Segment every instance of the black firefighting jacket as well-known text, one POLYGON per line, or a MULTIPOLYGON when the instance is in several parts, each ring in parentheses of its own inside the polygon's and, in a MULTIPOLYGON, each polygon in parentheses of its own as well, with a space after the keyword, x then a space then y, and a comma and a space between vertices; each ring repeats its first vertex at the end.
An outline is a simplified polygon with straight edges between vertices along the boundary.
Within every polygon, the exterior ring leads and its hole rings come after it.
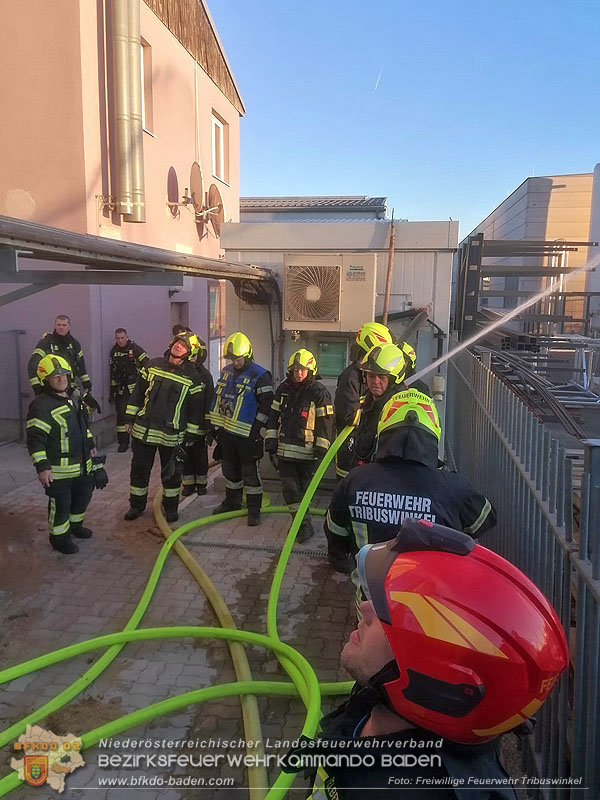
POLYGON ((371 736, 361 736, 360 732, 373 707, 369 688, 365 689, 356 684, 348 700, 321 719, 321 731, 316 741, 290 751, 296 759, 305 759, 305 765, 319 765, 313 780, 313 789, 307 800, 326 800, 331 797, 341 800, 465 800, 515 800, 515 793, 500 757, 501 736, 483 744, 471 745, 459 744, 416 726, 397 732, 371 736), (473 777, 481 779, 479 783, 470 781, 473 777), (366 753, 370 755, 368 764, 365 758, 366 753))
POLYGON ((204 385, 200 380, 196 368, 185 361, 180 365, 171 364, 167 358, 160 357, 148 361, 140 373, 126 409, 126 421, 132 423, 132 436, 145 443, 175 447, 183 442, 185 436, 195 437, 200 435, 201 425, 205 415, 204 385))
POLYGON ((366 388, 362 378, 362 373, 355 361, 345 368, 338 378, 335 394, 334 402, 336 430, 338 434, 345 426, 357 423, 357 415, 361 402, 361 396, 365 394, 366 388))
POLYGON ((36 396, 43 390, 37 375, 37 368, 41 359, 47 355, 51 354, 60 356, 66 359, 72 369, 74 377, 79 377, 84 388, 89 391, 91 387, 91 381, 86 366, 80 343, 69 333, 65 336, 59 336, 56 332, 44 334, 37 344, 29 360, 27 370, 30 383, 36 396))
POLYGON ((211 424, 208 415, 212 406, 214 395, 214 380, 209 370, 203 364, 195 363, 194 365, 200 380, 204 385, 204 401, 203 399, 204 412, 200 426, 200 435, 205 437, 211 428, 211 424))
POLYGON ((299 384, 288 377, 277 388, 272 404, 265 439, 265 446, 268 452, 276 452, 278 457, 289 460, 312 460, 322 457, 328 449, 332 440, 333 409, 329 392, 323 384, 313 379, 308 379, 299 384))
POLYGON ((496 512, 488 499, 476 491, 470 482, 456 473, 437 468, 437 442, 433 436, 415 429, 404 428, 387 435, 382 459, 353 469, 335 488, 327 514, 325 528, 331 558, 340 561, 355 553, 365 544, 390 540, 397 534, 405 518, 424 519, 462 531, 476 538, 496 524, 496 512))
POLYGON ((360 463, 368 463, 374 459, 378 423, 384 407, 390 398, 403 389, 396 382, 390 383, 388 387, 382 396, 376 398, 368 390, 361 405, 358 425, 354 433, 354 467, 360 463))
POLYGON ((149 355, 135 342, 128 340, 124 348, 120 348, 116 343, 111 349, 109 359, 110 385, 110 396, 120 395, 127 391, 131 394, 135 386, 139 372, 145 362, 149 361, 149 355))
POLYGON ((44 387, 30 405, 26 424, 28 452, 38 473, 51 469, 53 480, 73 478, 92 473, 92 464, 90 452, 95 446, 88 424, 87 414, 79 392, 75 392, 69 398, 58 395, 48 387, 44 387))

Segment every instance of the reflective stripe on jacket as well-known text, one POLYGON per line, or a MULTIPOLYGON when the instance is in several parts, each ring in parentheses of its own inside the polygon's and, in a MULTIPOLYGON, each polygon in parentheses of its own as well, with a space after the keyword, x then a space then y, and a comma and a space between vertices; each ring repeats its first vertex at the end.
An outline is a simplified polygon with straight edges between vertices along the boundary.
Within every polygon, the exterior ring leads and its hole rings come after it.
POLYGON ((72 478, 91 473, 92 468, 90 452, 94 447, 93 437, 88 425, 87 412, 77 391, 70 399, 59 395, 46 387, 32 402, 29 407, 26 426, 28 451, 38 473, 51 469, 53 480, 72 478))
POLYGON ((144 363, 149 361, 149 356, 138 344, 128 339, 126 346, 122 348, 115 344, 110 351, 109 362, 110 379, 111 393, 123 393, 126 389, 131 393, 134 389, 138 374, 144 363))
POLYGON ((87 371, 80 343, 69 333, 65 336, 60 336, 54 332, 46 333, 38 342, 29 360, 27 370, 30 383, 36 393, 40 392, 42 387, 37 375, 37 367, 41 359, 47 355, 52 354, 65 358, 72 368, 73 376, 79 378, 84 388, 91 389, 91 381, 87 371))
POLYGON ((265 437, 265 442, 271 439, 277 439, 277 456, 292 460, 313 460, 327 451, 331 443, 333 422, 333 409, 329 392, 324 385, 317 381, 305 382, 299 385, 289 378, 279 385, 272 403, 268 427, 265 437))
POLYGON ((267 425, 273 394, 272 378, 270 372, 252 360, 241 370, 234 370, 230 363, 223 369, 215 387, 215 394, 209 418, 212 424, 233 434, 246 438, 258 433, 259 428, 267 425))
POLYGON ((146 443, 174 447, 182 442, 186 434, 196 436, 200 435, 200 425, 204 415, 204 384, 200 381, 196 368, 185 362, 181 365, 171 364, 167 358, 161 357, 147 362, 140 374, 126 409, 126 416, 132 424, 132 436, 146 443))

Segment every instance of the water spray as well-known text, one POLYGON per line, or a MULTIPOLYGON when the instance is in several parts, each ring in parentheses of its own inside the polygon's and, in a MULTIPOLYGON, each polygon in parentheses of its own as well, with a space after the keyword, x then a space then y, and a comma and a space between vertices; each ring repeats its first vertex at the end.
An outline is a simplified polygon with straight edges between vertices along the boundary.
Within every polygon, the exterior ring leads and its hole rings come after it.
MULTIPOLYGON (((411 376, 406 382, 408 386, 434 370, 463 350, 469 348, 492 331, 508 322, 528 308, 554 292, 560 290, 560 285, 554 284, 522 302, 514 309, 461 343, 457 346, 411 376)), ((565 276, 565 284, 576 274, 594 269, 600 262, 600 253, 585 264, 576 268, 565 276)))

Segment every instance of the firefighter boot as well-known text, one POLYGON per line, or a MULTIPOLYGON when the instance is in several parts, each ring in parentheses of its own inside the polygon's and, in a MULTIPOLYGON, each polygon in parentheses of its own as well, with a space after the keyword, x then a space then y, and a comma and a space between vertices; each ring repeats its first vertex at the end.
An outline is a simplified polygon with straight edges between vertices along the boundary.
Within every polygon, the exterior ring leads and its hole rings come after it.
POLYGON ((127 451, 129 447, 128 443, 122 442, 118 445, 117 451, 118 453, 122 453, 127 451))
POLYGON ((92 537, 93 533, 91 529, 84 527, 78 527, 71 525, 71 534, 77 538, 82 539, 88 539, 92 537))
POLYGON ((64 554, 74 554, 79 552, 79 549, 72 539, 70 533, 58 535, 50 534, 49 539, 50 543, 54 549, 64 554))
POLYGON ((305 516, 299 528, 296 538, 296 542, 301 544, 307 541, 314 536, 315 531, 312 525, 312 522, 309 516, 305 516))
POLYGON ((262 493, 260 494, 247 495, 247 504, 248 508, 247 525, 251 527, 260 525, 260 512, 262 501, 262 493))
POLYGON ((242 505, 242 489, 231 489, 226 486, 226 493, 224 501, 212 511, 212 515, 233 511, 240 510, 242 505))
POLYGON ((185 485, 183 486, 181 494, 183 498, 193 495, 196 491, 196 486, 192 484, 193 485, 185 485))
POLYGON ((143 514, 143 509, 136 508, 131 506, 125 514, 123 519, 128 521, 135 520, 143 514))

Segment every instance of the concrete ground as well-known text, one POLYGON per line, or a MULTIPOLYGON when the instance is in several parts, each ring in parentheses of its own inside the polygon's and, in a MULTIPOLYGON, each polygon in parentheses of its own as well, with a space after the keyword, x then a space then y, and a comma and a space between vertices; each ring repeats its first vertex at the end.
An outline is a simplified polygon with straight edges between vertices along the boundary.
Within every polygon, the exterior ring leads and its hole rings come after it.
MULTIPOLYGON (((95 537, 79 543, 80 554, 68 557, 54 552, 47 542, 46 500, 22 446, 10 444, 0 449, 0 664, 2 668, 94 636, 122 630, 137 605, 164 540, 156 526, 150 509, 134 523, 122 521, 128 502, 130 453, 118 454, 114 445, 107 449, 108 488, 94 494, 86 519, 95 537)), ((57 734, 81 734, 152 703, 186 691, 235 680, 228 649, 224 643, 175 639, 127 644, 106 671, 66 706, 38 722, 57 734)), ((339 653, 356 621, 350 580, 328 569, 321 519, 315 519, 316 536, 304 547, 295 544, 283 582, 278 618, 281 639, 299 649, 313 665, 321 681, 348 680, 339 666, 339 653)), ((279 552, 290 524, 287 515, 265 515, 259 528, 248 528, 243 519, 192 530, 182 540, 217 586, 240 629, 265 633, 267 600, 279 552)), ((163 754, 244 754, 244 747, 213 745, 184 750, 173 745, 133 750, 94 746, 83 751, 86 765, 65 778, 68 797, 83 798, 92 790, 94 800, 114 800, 132 795, 138 800, 189 798, 193 789, 161 787, 101 786, 101 780, 163 780, 187 776, 208 779, 234 778, 234 788, 202 788, 202 798, 246 797, 247 774, 243 766, 104 768, 98 765, 102 755, 134 753, 163 754)), ((237 697, 183 708, 121 733, 117 739, 228 740, 245 739, 237 697)), ((153 598, 139 627, 218 624, 205 596, 175 553, 169 555, 153 598)), ((7 683, 0 693, 0 727, 1 731, 44 704, 78 677, 101 655, 95 651, 7 683)), ((272 757, 282 752, 279 741, 298 737, 303 723, 303 707, 298 699, 263 697, 258 699, 263 735, 271 744, 266 753, 272 757)), ((180 524, 207 515, 222 499, 222 479, 218 468, 211 471, 208 496, 182 502, 180 524)), ((254 647, 246 648, 253 675, 260 680, 286 680, 286 676, 273 654, 254 647)), ((25 784, 11 793, 13 800, 35 800, 41 791, 25 784)), ((518 773, 518 753, 509 738, 506 754, 511 774, 518 773)), ((10 772, 11 745, 0 751, 0 777, 10 772)), ((154 467, 150 496, 158 489, 159 473, 154 467)), ((338 703, 334 698, 323 702, 324 712, 338 703)), ((275 765, 268 773, 271 783, 280 771, 275 765)), ((300 789, 307 784, 299 775, 294 785, 300 789)), ((281 496, 272 495, 273 504, 281 503, 281 496)), ((323 496, 314 505, 327 505, 323 496)), ((291 797, 306 796, 298 790, 291 797)))

